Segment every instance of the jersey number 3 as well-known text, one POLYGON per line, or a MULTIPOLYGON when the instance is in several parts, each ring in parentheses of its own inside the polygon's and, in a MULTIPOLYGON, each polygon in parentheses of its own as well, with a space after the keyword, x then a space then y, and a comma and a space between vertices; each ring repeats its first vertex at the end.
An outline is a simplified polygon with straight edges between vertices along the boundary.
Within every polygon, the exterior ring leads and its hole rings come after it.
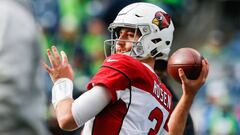
POLYGON ((157 122, 154 129, 151 128, 148 133, 148 135, 156 135, 158 132, 161 126, 163 119, 163 115, 162 111, 158 108, 154 108, 156 109, 153 109, 150 113, 148 117, 149 120, 152 121, 155 119, 157 122))

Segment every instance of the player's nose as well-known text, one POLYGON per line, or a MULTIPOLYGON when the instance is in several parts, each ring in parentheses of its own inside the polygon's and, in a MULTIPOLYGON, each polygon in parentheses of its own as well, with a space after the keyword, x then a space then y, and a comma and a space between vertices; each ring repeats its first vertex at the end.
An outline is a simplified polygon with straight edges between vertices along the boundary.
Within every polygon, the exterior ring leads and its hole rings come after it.
POLYGON ((122 47, 124 47, 126 43, 126 35, 125 34, 121 34, 118 39, 117 44, 122 47))

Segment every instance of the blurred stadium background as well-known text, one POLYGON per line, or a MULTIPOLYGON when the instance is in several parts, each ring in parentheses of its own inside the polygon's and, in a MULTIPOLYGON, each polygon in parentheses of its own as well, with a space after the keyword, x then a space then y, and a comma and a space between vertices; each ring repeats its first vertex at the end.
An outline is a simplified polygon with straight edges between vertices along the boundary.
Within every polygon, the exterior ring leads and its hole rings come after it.
MULTIPOLYGON (((175 25, 175 33, 173 45, 171 53, 175 50, 182 47, 192 47, 198 50, 209 60, 210 66, 210 71, 208 79, 206 83, 197 96, 194 105, 192 106, 191 113, 193 117, 195 130, 197 135, 240 135, 240 97, 240 41, 240 0, 143 0, 160 6, 164 9, 171 15, 175 25)), ((43 55, 46 60, 46 49, 55 44, 60 50, 64 50, 67 54, 72 65, 75 71, 75 82, 74 96, 76 97, 85 91, 85 85, 100 66, 105 57, 103 49, 103 42, 108 36, 107 27, 112 21, 121 8, 130 3, 136 2, 136 0, 32 0, 33 10, 36 19, 39 24, 42 33, 40 37, 43 49, 42 51, 43 55)), ((80 130, 72 132, 65 132, 59 129, 54 116, 52 112, 52 108, 50 103, 51 95, 51 89, 52 83, 46 73, 45 83, 46 81, 46 93, 48 97, 48 103, 49 107, 47 115, 49 128, 54 135, 79 135, 80 130)), ((180 95, 181 94, 180 85, 173 82, 175 91, 180 95)))

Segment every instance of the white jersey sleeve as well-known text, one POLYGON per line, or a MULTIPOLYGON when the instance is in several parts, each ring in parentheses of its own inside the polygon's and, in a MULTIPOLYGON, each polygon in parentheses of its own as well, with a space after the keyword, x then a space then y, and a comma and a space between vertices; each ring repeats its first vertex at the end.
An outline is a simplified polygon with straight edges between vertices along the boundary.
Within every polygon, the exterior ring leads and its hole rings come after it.
POLYGON ((73 103, 72 108, 72 112, 74 119, 78 126, 79 127, 92 118, 104 109, 109 103, 111 99, 110 94, 108 94, 106 88, 101 86, 94 86, 92 89, 86 92, 76 99, 73 103))

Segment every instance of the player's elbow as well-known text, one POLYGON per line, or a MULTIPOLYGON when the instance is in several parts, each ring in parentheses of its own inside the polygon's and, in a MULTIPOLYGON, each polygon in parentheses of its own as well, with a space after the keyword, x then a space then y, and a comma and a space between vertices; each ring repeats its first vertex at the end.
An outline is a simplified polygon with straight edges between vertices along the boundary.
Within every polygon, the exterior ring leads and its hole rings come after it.
POLYGON ((72 131, 78 128, 78 127, 71 114, 66 114, 68 115, 65 115, 62 117, 58 119, 58 121, 60 128, 66 131, 72 131))

